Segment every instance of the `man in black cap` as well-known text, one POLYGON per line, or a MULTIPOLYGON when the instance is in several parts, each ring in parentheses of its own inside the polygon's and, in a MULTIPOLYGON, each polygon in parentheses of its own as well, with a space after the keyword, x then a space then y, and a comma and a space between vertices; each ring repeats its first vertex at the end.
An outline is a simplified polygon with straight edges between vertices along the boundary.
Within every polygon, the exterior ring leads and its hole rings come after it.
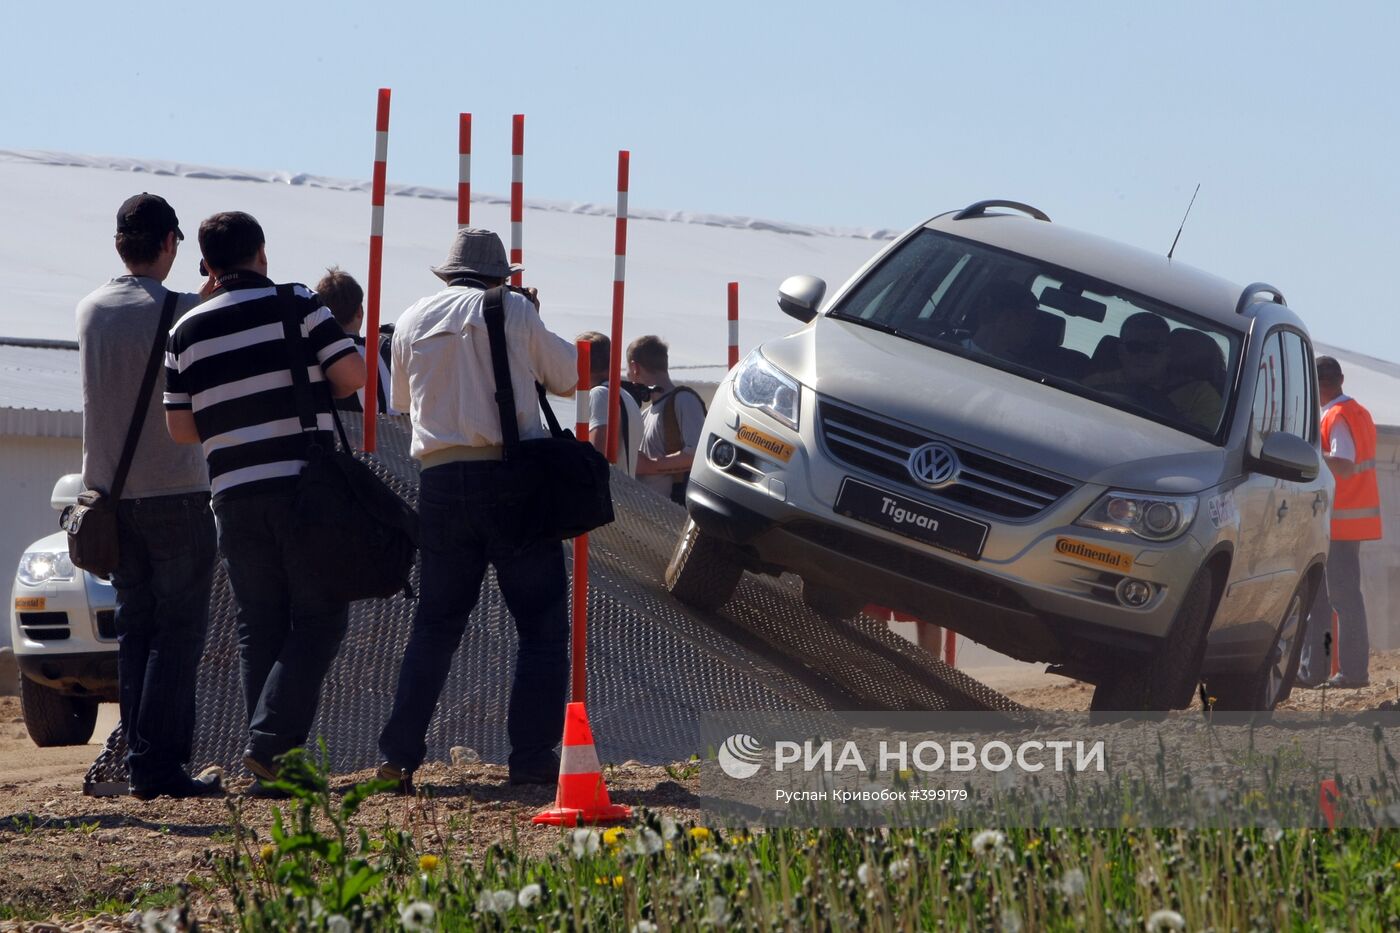
MULTIPOLYGON (((553 749, 562 736, 568 672, 569 627, 562 546, 556 540, 525 540, 515 523, 535 489, 502 458, 503 433, 484 312, 485 294, 521 268, 507 263, 505 249, 495 232, 470 228, 458 229, 447 262, 432 270, 448 287, 414 304, 398 321, 393 340, 391 405, 412 415, 412 454, 422 464, 419 503, 422 563, 419 601, 399 677, 393 711, 378 740, 385 760, 378 775, 411 793, 413 771, 424 761, 428 728, 489 563, 495 567, 499 587, 516 624, 519 640, 508 718, 510 782, 554 784, 560 763, 553 749)), ((549 331, 540 319, 535 290, 503 294, 504 332, 520 439, 548 436, 540 420, 535 382, 560 395, 571 394, 577 383, 577 355, 573 344, 549 331)))
POLYGON ((215 533, 206 468, 200 450, 175 443, 166 432, 160 393, 151 389, 141 410, 136 412, 139 390, 155 355, 154 380, 172 322, 199 302, 198 295, 170 293, 164 286, 183 238, 175 212, 162 197, 144 193, 125 200, 117 214, 116 249, 127 270, 85 297, 76 308, 83 398, 83 479, 86 487, 112 494, 129 429, 140 428, 116 507, 121 561, 111 580, 115 588, 120 710, 128 745, 130 791, 139 798, 197 796, 221 792, 218 779, 192 780, 188 773, 195 718, 196 671, 203 649, 215 556, 215 533))

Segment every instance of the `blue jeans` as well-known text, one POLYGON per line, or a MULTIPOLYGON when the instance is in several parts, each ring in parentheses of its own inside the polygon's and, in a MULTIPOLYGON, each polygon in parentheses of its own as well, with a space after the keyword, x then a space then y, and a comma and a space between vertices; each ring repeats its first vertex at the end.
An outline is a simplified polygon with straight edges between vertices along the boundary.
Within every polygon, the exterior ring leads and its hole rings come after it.
POLYGON ((305 743, 317 709, 322 682, 336 656, 348 625, 348 603, 326 598, 301 570, 290 532, 294 498, 289 493, 242 497, 216 504, 219 546, 236 603, 241 672, 250 733, 248 751, 261 762, 271 765, 276 757, 305 743))
POLYGON ((179 781, 190 758, 195 720, 196 673, 204 647, 215 555, 214 523, 207 493, 121 500, 117 511, 120 555, 119 566, 111 578, 116 592, 115 624, 118 635, 119 704, 129 749, 127 761, 131 786, 138 791, 179 781))
POLYGON ((1338 616, 1338 639, 1329 649, 1338 657, 1340 674, 1350 680, 1364 681, 1369 679, 1369 635, 1364 601, 1361 589, 1360 541, 1334 541, 1329 546, 1325 578, 1317 593, 1309 616, 1307 634, 1302 649, 1297 679, 1301 683, 1314 683, 1327 678, 1330 672, 1330 658, 1326 652, 1325 641, 1331 630, 1331 614, 1334 609, 1338 616))
POLYGON ((426 756, 426 734, 470 615, 478 599, 487 564, 494 566, 501 592, 515 623, 519 641, 507 723, 511 770, 554 768, 553 749, 561 740, 569 669, 569 626, 563 548, 557 540, 520 543, 514 527, 522 506, 533 493, 504 462, 486 461, 449 464, 422 470, 419 497, 421 564, 420 598, 399 675, 393 711, 379 738, 380 749, 387 761, 413 770, 426 756))

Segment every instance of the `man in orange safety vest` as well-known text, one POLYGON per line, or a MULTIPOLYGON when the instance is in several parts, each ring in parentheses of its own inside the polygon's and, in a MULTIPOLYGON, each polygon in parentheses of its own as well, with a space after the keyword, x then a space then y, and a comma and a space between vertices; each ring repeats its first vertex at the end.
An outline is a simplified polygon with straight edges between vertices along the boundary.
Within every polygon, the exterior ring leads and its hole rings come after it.
POLYGON ((1369 641, 1365 607, 1361 588, 1360 543, 1382 538, 1381 510, 1375 463, 1377 434, 1369 411, 1343 392, 1343 374, 1337 359, 1322 355, 1315 360, 1322 413, 1321 430, 1323 456, 1337 483, 1331 518, 1331 536, 1325 578, 1313 604, 1297 677, 1299 686, 1362 687, 1368 685, 1369 641), (1333 609, 1338 617, 1337 645, 1329 645, 1333 609), (1331 652, 1338 652, 1339 672, 1327 679, 1331 652))

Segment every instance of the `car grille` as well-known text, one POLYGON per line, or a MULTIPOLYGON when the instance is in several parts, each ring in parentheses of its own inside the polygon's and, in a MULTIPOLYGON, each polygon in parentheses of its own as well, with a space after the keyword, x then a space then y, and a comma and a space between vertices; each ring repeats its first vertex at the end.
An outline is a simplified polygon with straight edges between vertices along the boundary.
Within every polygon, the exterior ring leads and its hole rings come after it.
POLYGON ((18 615, 21 628, 25 637, 35 641, 56 641, 67 640, 70 636, 67 613, 63 612, 20 612, 18 615))
POLYGON ((1072 482, 993 457, 905 427, 846 406, 823 399, 818 402, 818 420, 822 439, 829 452, 838 460, 918 493, 1011 519, 1027 519, 1039 513, 1076 488, 1072 482), (953 484, 932 491, 914 482, 906 464, 912 451, 924 444, 936 440, 954 449, 962 468, 953 484))
POLYGON ((98 636, 103 639, 114 641, 117 637, 115 618, 115 611, 110 609, 103 609, 96 612, 96 625, 98 636))

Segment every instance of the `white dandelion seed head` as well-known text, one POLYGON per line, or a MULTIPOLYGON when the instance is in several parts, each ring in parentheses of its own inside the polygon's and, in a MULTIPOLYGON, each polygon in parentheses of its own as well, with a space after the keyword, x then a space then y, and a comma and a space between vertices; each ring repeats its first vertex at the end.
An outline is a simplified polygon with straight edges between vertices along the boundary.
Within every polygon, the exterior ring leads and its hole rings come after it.
POLYGON ((894 881, 900 881, 909 876, 911 867, 911 863, 910 859, 904 858, 893 860, 888 867, 887 872, 890 879, 894 881))
POLYGON ((1066 896, 1071 898, 1080 896, 1084 893, 1086 886, 1086 877, 1081 869, 1069 869, 1064 874, 1059 883, 1059 889, 1066 896))
POLYGON ((1003 852, 1006 848, 1006 836, 1000 830, 982 830, 974 836, 971 842, 971 847, 974 854, 980 857, 986 857, 1003 852))
POLYGON ((435 920, 435 908, 430 904, 423 901, 415 901, 400 907, 399 912, 401 923, 411 933, 419 933, 433 929, 435 920))
POLYGON ((527 910, 531 909, 538 902, 542 895, 542 888, 540 884, 536 883, 531 883, 523 886, 518 895, 517 900, 520 907, 527 910))
POLYGON ((351 929, 351 925, 347 918, 340 914, 332 914, 327 918, 326 923, 327 933, 350 933, 351 929))
POLYGON ((1146 927, 1149 933, 1171 933, 1171 931, 1181 931, 1185 929, 1186 925, 1184 917, 1178 912, 1166 909, 1156 911, 1148 917, 1146 927))
POLYGON ((575 858, 580 859, 597 853, 600 848, 600 835, 595 829, 575 829, 572 834, 572 850, 575 858))

